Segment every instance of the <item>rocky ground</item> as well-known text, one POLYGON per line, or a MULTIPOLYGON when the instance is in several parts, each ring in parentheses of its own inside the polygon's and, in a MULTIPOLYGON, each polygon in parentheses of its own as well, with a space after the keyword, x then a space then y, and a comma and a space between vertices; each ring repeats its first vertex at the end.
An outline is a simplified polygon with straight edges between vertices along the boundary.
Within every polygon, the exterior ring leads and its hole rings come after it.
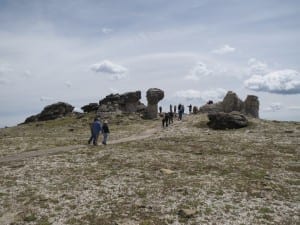
POLYGON ((117 116, 109 120, 111 132, 108 146, 88 146, 89 128, 88 124, 94 115, 89 114, 81 118, 71 117, 45 122, 39 122, 0 130, 0 224, 36 224, 40 225, 59 224, 141 225, 180 224, 299 224, 300 208, 300 122, 282 122, 251 119, 248 127, 242 129, 219 131, 209 129, 206 125, 207 119, 205 115, 185 116, 183 121, 175 121, 170 127, 162 128, 159 120, 142 120, 135 116, 117 116))

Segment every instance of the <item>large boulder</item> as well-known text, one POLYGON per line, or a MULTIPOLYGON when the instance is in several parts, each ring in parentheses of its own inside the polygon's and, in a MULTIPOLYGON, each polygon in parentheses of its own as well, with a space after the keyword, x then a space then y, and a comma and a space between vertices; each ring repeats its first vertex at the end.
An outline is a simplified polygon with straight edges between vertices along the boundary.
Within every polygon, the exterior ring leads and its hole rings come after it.
POLYGON ((223 107, 222 102, 217 102, 219 103, 207 104, 206 104, 200 107, 199 110, 200 113, 214 113, 221 112, 223 111, 223 107))
POLYGON ((245 114, 255 118, 258 118, 259 116, 259 101, 257 96, 253 95, 248 95, 245 101, 244 102, 244 107, 243 111, 245 114))
POLYGON ((146 94, 147 100, 148 102, 147 107, 144 114, 144 118, 149 119, 153 119, 157 118, 158 110, 158 102, 164 98, 164 91, 160 89, 156 88, 151 88, 149 89, 148 89, 146 94))
POLYGON ((88 113, 89 112, 97 111, 99 107, 99 104, 97 103, 90 103, 87 105, 85 105, 82 107, 81 108, 83 111, 88 113))
POLYGON ((210 128, 215 129, 235 129, 245 127, 248 125, 248 121, 244 115, 242 113, 238 112, 232 112, 228 113, 221 112, 217 113, 212 113, 208 114, 209 121, 207 124, 210 128))
POLYGON ((42 112, 36 115, 31 116, 27 118, 26 119, 24 123, 27 123, 39 121, 43 121, 52 120, 63 117, 73 112, 74 108, 73 106, 67 103, 62 102, 59 102, 52 104, 45 107, 42 111, 42 112))
POLYGON ((139 111, 142 103, 139 101, 141 98, 141 91, 137 91, 133 92, 127 92, 123 94, 111 94, 107 96, 103 99, 99 101, 99 112, 114 112, 119 111, 131 113, 139 111))
POLYGON ((65 116, 73 111, 74 107, 71 105, 67 103, 62 102, 58 102, 51 105, 46 106, 40 114, 38 120, 40 121, 51 120, 59 118, 65 116))
POLYGON ((260 117, 259 116, 259 101, 257 96, 252 95, 248 95, 245 101, 240 100, 236 93, 229 91, 221 102, 213 103, 208 102, 208 103, 200 107, 198 112, 203 113, 213 113, 224 112, 228 113, 230 112, 237 111, 249 116, 256 118, 260 117))
POLYGON ((243 107, 243 101, 238 98, 237 94, 231 91, 228 91, 222 102, 223 110, 224 112, 228 113, 234 111, 241 111, 243 107))

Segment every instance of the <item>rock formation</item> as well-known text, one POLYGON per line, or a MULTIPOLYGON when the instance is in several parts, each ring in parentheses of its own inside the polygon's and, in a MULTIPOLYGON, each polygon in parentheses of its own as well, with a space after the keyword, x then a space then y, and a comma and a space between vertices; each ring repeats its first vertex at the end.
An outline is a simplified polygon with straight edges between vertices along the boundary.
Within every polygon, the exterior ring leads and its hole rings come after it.
POLYGON ((144 118, 149 119, 153 119, 157 118, 158 110, 158 102, 164 98, 164 91, 160 90, 162 89, 154 88, 150 88, 149 90, 148 88, 146 95, 148 103, 147 107, 144 114, 144 118))
POLYGON ((230 91, 228 91, 222 102, 223 113, 224 112, 229 113, 229 112, 236 111, 241 111, 243 107, 243 103, 234 92, 230 91))
POLYGON ((211 104, 206 104, 200 107, 199 110, 200 113, 214 113, 223 112, 227 113, 235 111, 240 112, 246 115, 251 116, 255 118, 258 118, 259 114, 259 101, 257 96, 252 95, 248 95, 245 101, 243 102, 234 92, 230 91, 229 91, 224 98, 223 101, 211 104))
POLYGON ((81 108, 83 111, 89 113, 87 112, 97 111, 99 107, 99 104, 97 103, 89 103, 89 104, 82 107, 81 108))
POLYGON ((145 105, 140 102, 141 96, 141 91, 137 91, 133 92, 129 92, 119 95, 121 94, 111 94, 107 96, 103 99, 99 101, 99 105, 98 112, 111 112, 120 111, 130 113, 137 112, 142 110, 145 109, 145 105))
POLYGON ((42 110, 42 112, 36 115, 31 116, 26 119, 24 123, 28 123, 32 122, 41 121, 51 120, 63 117, 73 112, 74 107, 71 105, 67 103, 62 102, 58 102, 47 106, 42 110))
POLYGON ((259 101, 257 96, 252 95, 248 95, 244 103, 244 113, 247 115, 251 116, 255 118, 258 118, 259 116, 259 101))
POLYGON ((208 114, 209 121, 207 124, 210 128, 215 129, 235 129, 245 127, 248 125, 248 121, 244 115, 242 113, 238 112, 232 112, 228 113, 221 112, 217 113, 212 113, 208 114))

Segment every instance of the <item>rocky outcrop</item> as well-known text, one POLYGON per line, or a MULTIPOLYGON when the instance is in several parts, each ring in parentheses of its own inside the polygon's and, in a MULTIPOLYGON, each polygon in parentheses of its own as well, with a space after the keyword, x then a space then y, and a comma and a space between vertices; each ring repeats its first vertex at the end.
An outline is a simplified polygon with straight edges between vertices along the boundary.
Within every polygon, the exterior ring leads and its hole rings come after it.
POLYGON ((220 103, 208 104, 206 104, 200 107, 199 110, 200 113, 214 113, 221 112, 223 111, 223 107, 222 102, 218 102, 220 103))
POLYGON ((162 89, 154 88, 150 88, 149 90, 148 88, 146 95, 148 103, 148 104, 145 110, 144 114, 144 118, 147 119, 153 119, 157 118, 158 110, 158 102, 164 98, 164 91, 160 90, 162 89))
POLYGON ((26 119, 24 123, 36 122, 37 121, 43 121, 52 120, 63 117, 73 112, 74 107, 71 105, 67 103, 62 102, 58 102, 47 106, 42 110, 42 112, 36 115, 31 116, 26 119))
POLYGON ((99 107, 99 104, 97 103, 89 103, 89 104, 82 107, 81 108, 83 111, 88 113, 89 112, 97 111, 99 107))
POLYGON ((103 99, 99 101, 99 105, 98 112, 111 112, 120 111, 129 113, 138 112, 144 109, 145 109, 145 105, 140 102, 141 96, 141 91, 136 91, 134 92, 129 92, 122 94, 111 94, 107 96, 103 99))
POLYGON ((257 96, 252 95, 248 95, 244 103, 244 113, 247 115, 251 116, 255 118, 258 118, 259 116, 259 101, 257 96))
POLYGON ((257 96, 252 95, 248 95, 245 101, 244 102, 240 99, 239 98, 235 92, 229 91, 224 98, 223 101, 211 104, 206 104, 200 107, 199 110, 200 113, 216 113, 223 112, 227 113, 235 111, 240 112, 248 116, 255 117, 253 118, 258 118, 259 116, 259 101, 257 96))
POLYGON ((241 111, 243 108, 243 101, 238 98, 237 94, 231 91, 228 91, 222 102, 222 104, 223 112, 230 113, 228 112, 237 111, 241 111))
POLYGON ((215 129, 235 129, 245 127, 248 125, 248 121, 244 115, 242 113, 238 112, 232 112, 228 113, 221 112, 217 113, 212 113, 208 114, 209 121, 207 124, 210 128, 215 129))

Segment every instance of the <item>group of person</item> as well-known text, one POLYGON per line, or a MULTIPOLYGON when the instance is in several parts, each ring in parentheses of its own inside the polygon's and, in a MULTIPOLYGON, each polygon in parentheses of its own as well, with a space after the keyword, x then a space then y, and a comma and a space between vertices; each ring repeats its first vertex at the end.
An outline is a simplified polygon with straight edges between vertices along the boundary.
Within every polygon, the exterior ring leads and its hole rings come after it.
POLYGON ((99 118, 95 118, 92 124, 91 125, 91 136, 89 140, 88 139, 88 144, 94 143, 93 144, 94 146, 98 145, 98 141, 99 135, 101 132, 103 136, 102 143, 104 145, 108 144, 107 143, 108 136, 110 132, 109 130, 108 123, 106 119, 102 125, 99 118))

